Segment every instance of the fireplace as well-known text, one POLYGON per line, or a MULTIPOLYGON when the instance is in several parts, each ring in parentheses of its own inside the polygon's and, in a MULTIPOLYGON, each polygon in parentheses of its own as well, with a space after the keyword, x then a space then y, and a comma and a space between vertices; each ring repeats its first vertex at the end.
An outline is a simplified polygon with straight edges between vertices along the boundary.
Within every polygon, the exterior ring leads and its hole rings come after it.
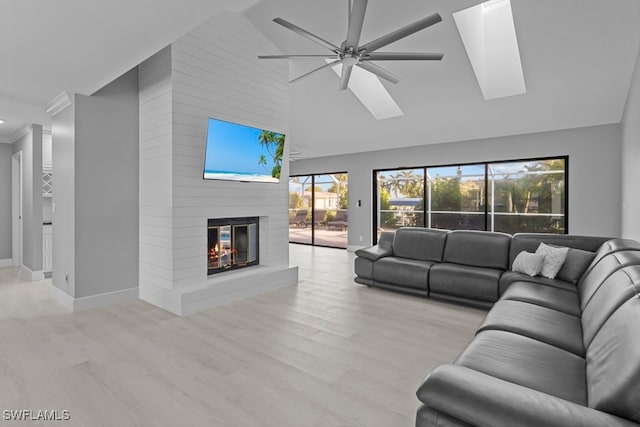
POLYGON ((239 269, 259 264, 259 217, 243 217, 237 218, 208 219, 208 244, 207 253, 208 275, 239 269))

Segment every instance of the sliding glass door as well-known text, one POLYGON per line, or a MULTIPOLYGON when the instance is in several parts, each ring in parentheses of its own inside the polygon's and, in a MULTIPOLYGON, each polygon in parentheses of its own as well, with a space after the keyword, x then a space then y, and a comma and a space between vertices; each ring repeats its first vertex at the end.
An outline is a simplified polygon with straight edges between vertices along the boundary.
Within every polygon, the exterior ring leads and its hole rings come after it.
POLYGON ((327 174, 296 176, 290 177, 289 188, 289 242, 341 248, 347 248, 348 224, 348 178, 347 173, 331 173, 327 174))
POLYGON ((310 207, 312 206, 312 176, 298 176, 290 178, 289 183, 289 241, 295 243, 312 244, 312 233, 311 220, 312 212, 310 207))

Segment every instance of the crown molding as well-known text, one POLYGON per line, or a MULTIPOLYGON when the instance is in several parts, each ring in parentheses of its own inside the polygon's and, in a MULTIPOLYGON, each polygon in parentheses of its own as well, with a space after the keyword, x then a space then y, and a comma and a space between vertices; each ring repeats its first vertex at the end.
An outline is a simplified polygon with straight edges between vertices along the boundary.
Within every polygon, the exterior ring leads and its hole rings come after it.
POLYGON ((71 105, 71 99, 69 95, 65 90, 46 105, 45 109, 52 117, 70 105, 71 105))
POLYGON ((9 137, 10 144, 11 143, 13 143, 25 136, 32 130, 32 125, 28 125, 23 128, 19 130, 9 137))

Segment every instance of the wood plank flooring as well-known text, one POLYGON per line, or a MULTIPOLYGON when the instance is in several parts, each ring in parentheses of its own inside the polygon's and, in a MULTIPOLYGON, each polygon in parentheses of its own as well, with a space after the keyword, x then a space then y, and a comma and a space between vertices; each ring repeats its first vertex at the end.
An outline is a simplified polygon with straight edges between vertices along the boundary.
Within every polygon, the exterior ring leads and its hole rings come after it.
POLYGON ((294 426, 298 427, 371 426, 397 427, 414 425, 418 402, 414 393, 428 371, 438 364, 452 361, 470 340, 485 314, 480 310, 364 287, 353 282, 353 255, 343 250, 291 245, 291 264, 300 266, 300 285, 285 288, 181 318, 139 300, 102 309, 71 314, 48 297, 49 281, 27 282, 17 268, 0 268, 0 427, 5 422, 2 410, 69 410, 70 420, 66 422, 41 422, 36 425, 95 426, 294 426))

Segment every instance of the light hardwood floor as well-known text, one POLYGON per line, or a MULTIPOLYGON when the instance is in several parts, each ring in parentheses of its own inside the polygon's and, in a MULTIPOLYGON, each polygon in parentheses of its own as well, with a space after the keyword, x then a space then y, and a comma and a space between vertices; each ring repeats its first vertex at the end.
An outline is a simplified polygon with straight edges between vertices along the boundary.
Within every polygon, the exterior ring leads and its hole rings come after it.
POLYGON ((139 300, 106 308, 71 314, 48 297, 49 280, 27 283, 16 268, 0 268, 0 425, 4 424, 2 410, 68 410, 71 418, 68 422, 49 422, 41 425, 90 426, 371 426, 397 427, 414 425, 418 402, 414 394, 426 373, 436 365, 452 361, 467 344, 484 316, 484 311, 361 286, 353 282, 353 255, 343 250, 291 245, 291 263, 300 267, 300 284, 181 318, 139 300))

